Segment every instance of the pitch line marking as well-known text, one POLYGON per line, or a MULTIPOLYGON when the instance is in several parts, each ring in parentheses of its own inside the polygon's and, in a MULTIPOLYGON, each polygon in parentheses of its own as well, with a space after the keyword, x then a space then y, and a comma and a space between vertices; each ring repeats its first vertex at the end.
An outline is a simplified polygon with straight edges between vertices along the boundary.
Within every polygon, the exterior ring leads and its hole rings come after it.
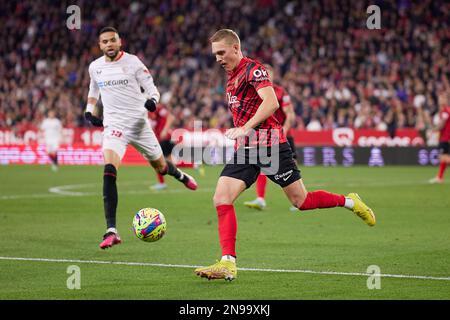
MULTIPOLYGON (((378 276, 388 278, 415 279, 428 280, 450 281, 450 277, 423 276, 417 275, 387 274, 376 274, 352 272, 319 271, 310 270, 280 269, 248 268, 238 268, 239 271, 263 272, 280 273, 301 273, 310 274, 329 275, 352 276, 364 276, 362 277, 378 276)), ((66 263, 75 263, 98 264, 123 265, 132 266, 166 267, 173 268, 193 268, 204 267, 202 266, 193 265, 173 264, 152 263, 140 262, 129 262, 111 261, 64 259, 38 258, 10 257, 6 257, 0 256, 0 260, 19 261, 47 262, 66 263)))
MULTIPOLYGON (((0 200, 14 200, 31 198, 31 199, 59 197, 67 196, 71 197, 94 196, 102 195, 98 192, 89 192, 75 191, 71 190, 84 187, 91 187, 100 184, 98 183, 89 183, 87 184, 74 184, 50 187, 48 190, 49 193, 20 194, 10 195, 4 195, 0 196, 0 200)), ((369 187, 388 186, 399 186, 410 185, 414 183, 420 185, 425 185, 429 183, 425 181, 419 181, 404 181, 392 183, 388 183, 383 181, 368 183, 364 182, 365 186, 369 187)), ((160 191, 155 191, 148 189, 150 190, 123 191, 122 194, 161 194, 160 191)), ((329 186, 335 183, 319 183, 313 181, 307 184, 309 187, 320 188, 329 186)), ((353 187, 360 186, 362 182, 346 182, 338 184, 344 187, 353 187)), ((165 193, 176 193, 185 192, 186 190, 176 188, 178 189, 170 189, 161 191, 165 193)), ((129 181, 120 183, 120 185, 148 184, 146 182, 129 181)), ((215 190, 212 188, 199 188, 196 192, 211 192, 215 190)))

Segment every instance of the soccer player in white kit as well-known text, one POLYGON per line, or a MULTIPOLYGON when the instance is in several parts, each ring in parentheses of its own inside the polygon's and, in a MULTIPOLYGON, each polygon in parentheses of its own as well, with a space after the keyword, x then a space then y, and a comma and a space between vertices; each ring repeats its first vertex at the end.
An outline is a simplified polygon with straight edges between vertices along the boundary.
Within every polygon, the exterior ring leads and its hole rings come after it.
POLYGON ((62 125, 60 120, 56 118, 56 114, 54 110, 49 110, 47 117, 41 122, 40 129, 43 134, 46 147, 46 151, 52 163, 52 170, 57 172, 58 168, 58 161, 57 152, 59 148, 62 138, 62 125))
POLYGON ((191 190, 196 190, 197 184, 193 178, 180 170, 164 158, 160 145, 151 127, 146 113, 155 111, 160 95, 148 70, 138 57, 121 50, 121 40, 116 29, 111 27, 106 27, 99 32, 99 45, 104 55, 92 62, 89 67, 90 83, 85 118, 95 126, 104 126, 102 147, 104 159, 103 196, 107 230, 100 245, 102 249, 121 243, 116 227, 116 213, 118 198, 116 182, 117 171, 129 143, 137 149, 159 173, 173 176, 191 190), (94 108, 101 95, 103 106, 103 120, 94 115, 94 108), (144 93, 140 92, 143 87, 144 93))

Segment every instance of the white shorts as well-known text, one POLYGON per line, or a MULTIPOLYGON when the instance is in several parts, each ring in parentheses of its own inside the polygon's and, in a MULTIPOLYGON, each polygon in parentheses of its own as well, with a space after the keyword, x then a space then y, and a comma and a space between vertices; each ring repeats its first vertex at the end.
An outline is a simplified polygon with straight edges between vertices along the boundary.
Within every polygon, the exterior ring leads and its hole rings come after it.
POLYGON ((59 142, 58 140, 50 139, 45 141, 47 155, 48 154, 56 153, 58 151, 59 147, 59 142))
POLYGON ((102 149, 103 151, 107 149, 112 150, 119 155, 121 161, 122 160, 127 148, 128 144, 130 144, 138 151, 149 161, 158 159, 163 155, 162 150, 156 136, 151 128, 148 119, 143 124, 134 128, 121 128, 118 126, 106 126, 103 132, 103 138, 102 149))

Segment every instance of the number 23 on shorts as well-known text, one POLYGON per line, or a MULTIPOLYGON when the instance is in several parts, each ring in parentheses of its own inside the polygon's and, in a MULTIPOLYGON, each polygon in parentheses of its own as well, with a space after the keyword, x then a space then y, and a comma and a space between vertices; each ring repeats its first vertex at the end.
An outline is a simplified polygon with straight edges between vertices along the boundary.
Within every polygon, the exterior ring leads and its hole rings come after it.
POLYGON ((112 135, 110 136, 121 138, 123 134, 122 131, 116 130, 111 130, 109 131, 109 135, 112 135))

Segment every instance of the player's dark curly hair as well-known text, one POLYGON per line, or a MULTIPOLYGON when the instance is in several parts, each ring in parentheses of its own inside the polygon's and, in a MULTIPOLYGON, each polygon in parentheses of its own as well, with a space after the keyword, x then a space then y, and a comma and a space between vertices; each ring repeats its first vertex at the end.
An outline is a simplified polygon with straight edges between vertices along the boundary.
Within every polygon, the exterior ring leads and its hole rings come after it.
POLYGON ((102 28, 98 34, 98 36, 99 36, 104 33, 107 32, 114 32, 118 34, 117 28, 116 30, 114 27, 107 26, 109 27, 106 27, 102 28))

